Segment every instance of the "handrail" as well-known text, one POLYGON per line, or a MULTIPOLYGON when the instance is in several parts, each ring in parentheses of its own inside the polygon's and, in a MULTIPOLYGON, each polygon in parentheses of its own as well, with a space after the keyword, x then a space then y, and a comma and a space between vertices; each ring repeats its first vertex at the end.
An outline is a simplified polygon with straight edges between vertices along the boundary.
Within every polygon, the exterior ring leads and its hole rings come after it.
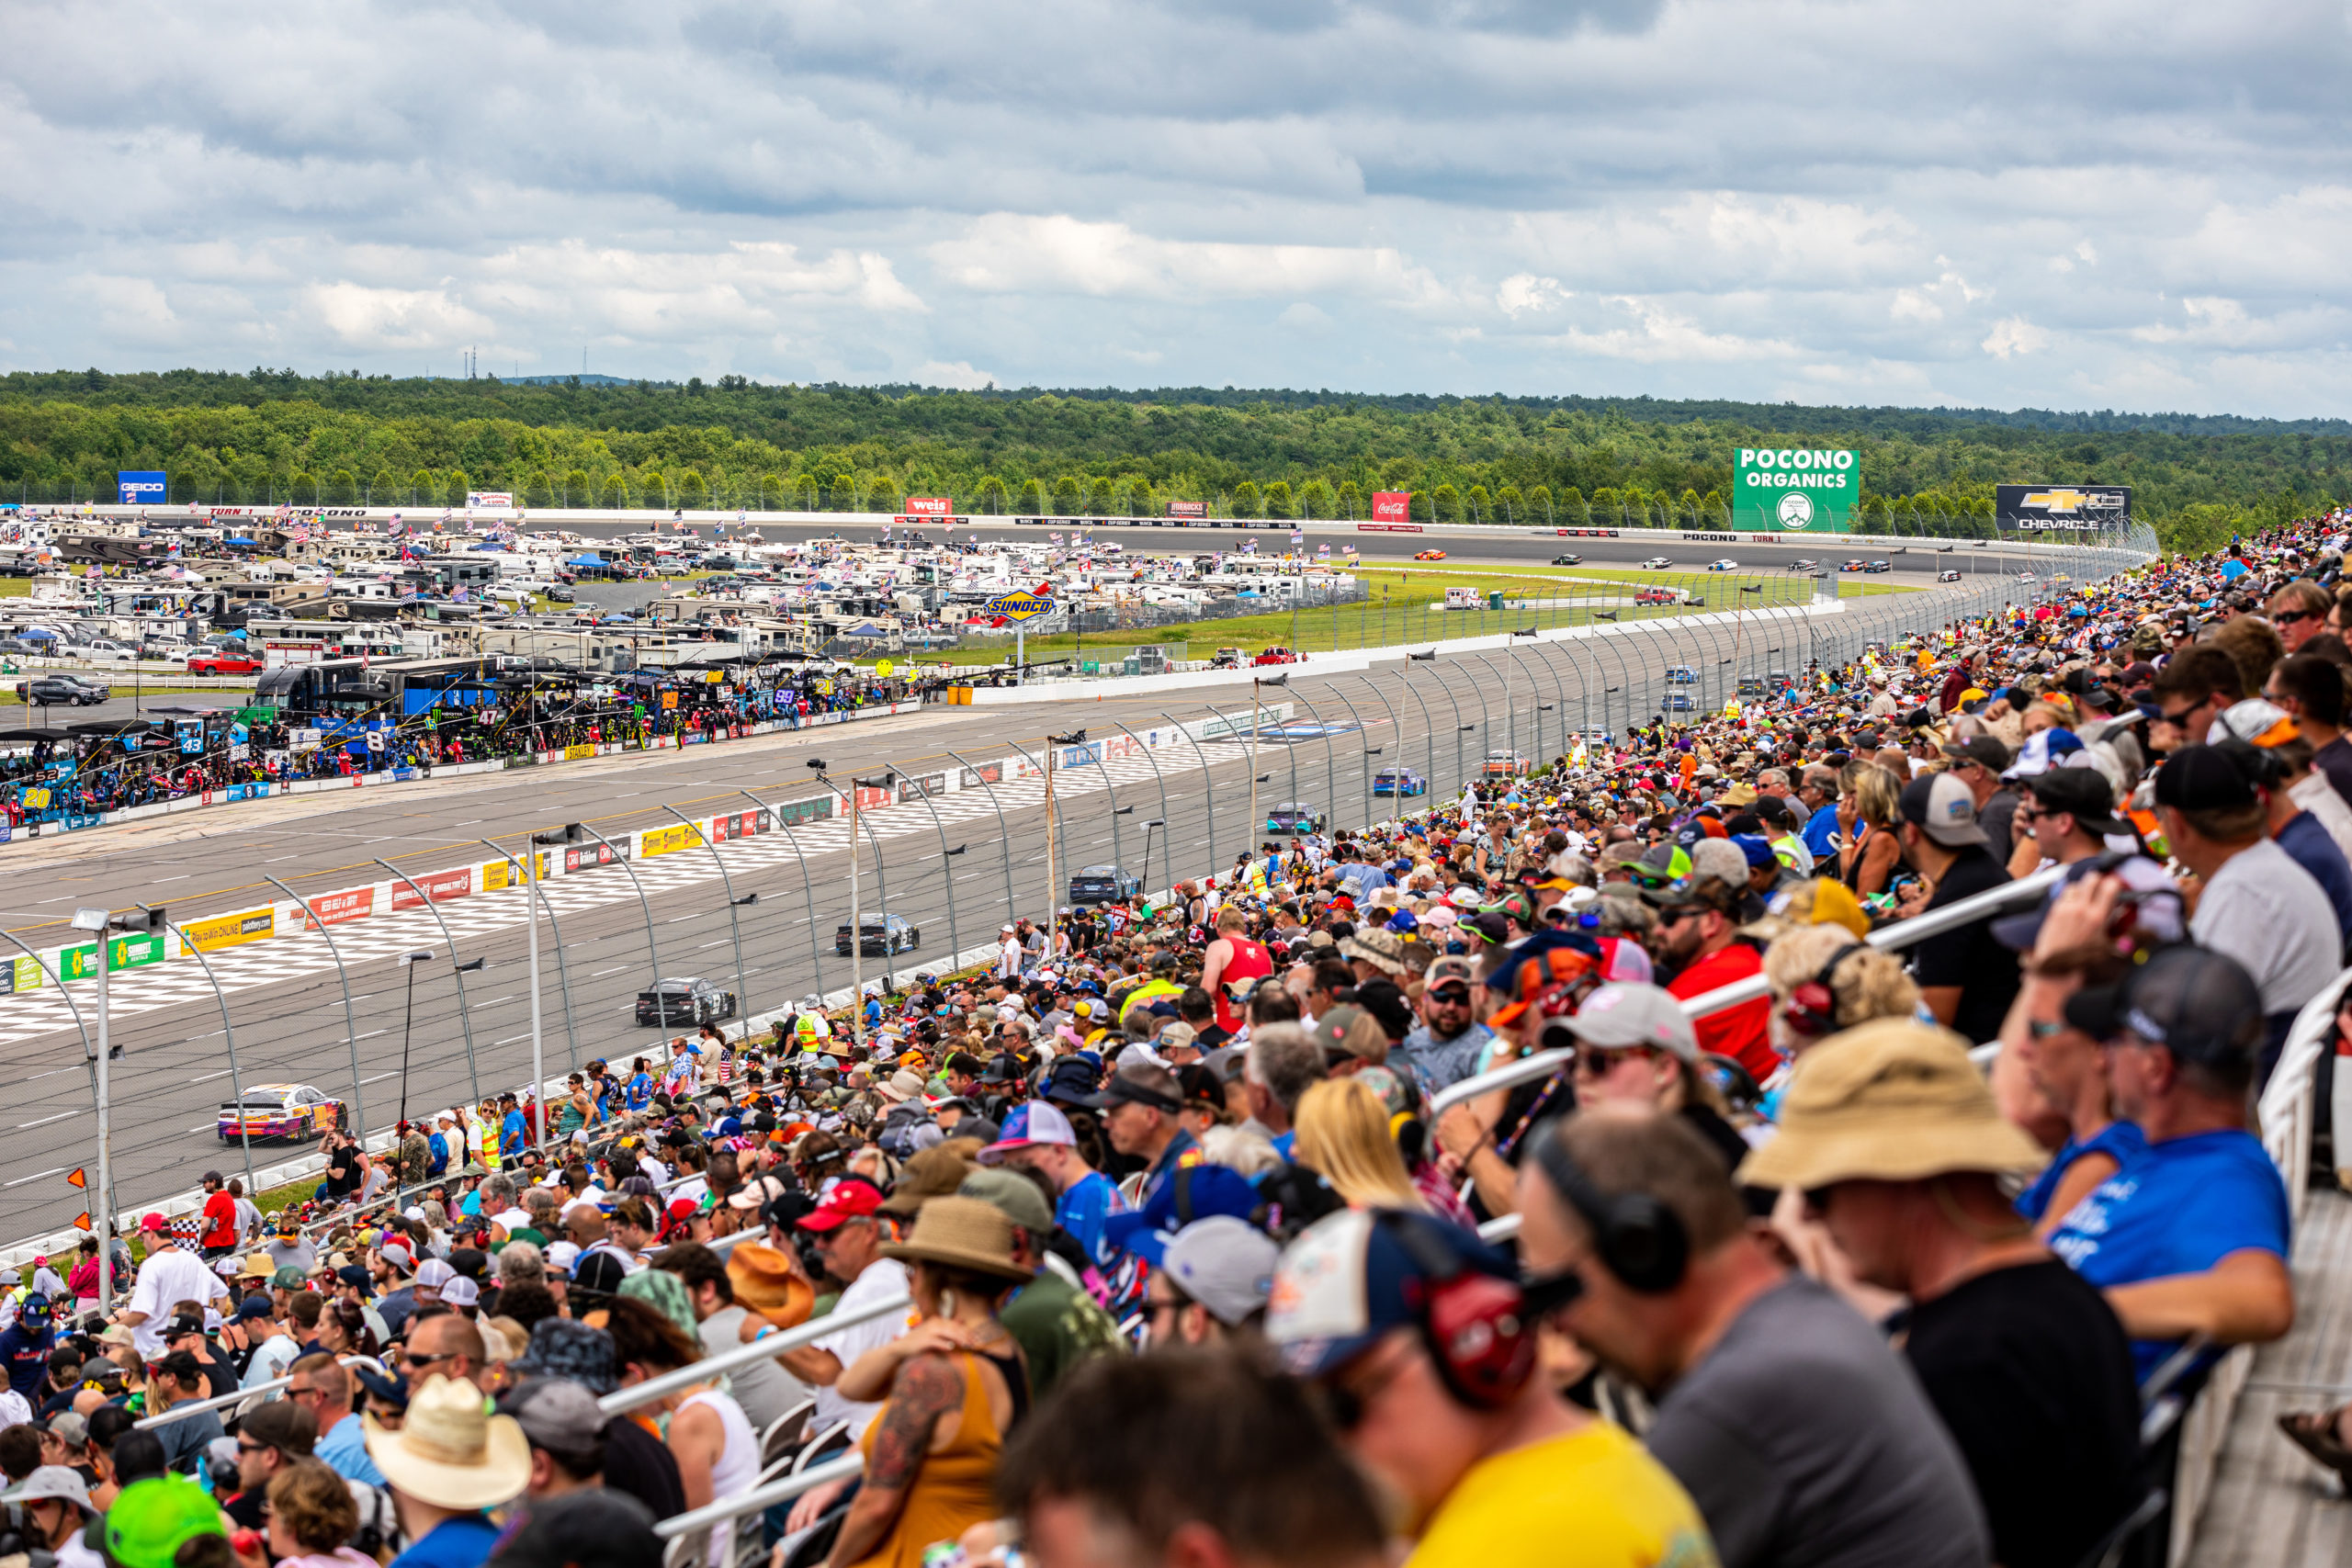
MULTIPOLYGON (((1897 951, 2016 905, 2037 898, 2064 879, 2068 867, 2055 866, 1871 931, 1863 941, 1883 951, 1897 951)), ((1554 1050, 1523 1058, 1450 1086, 1432 1100, 1432 1116, 1474 1097, 1547 1076, 1573 1057, 1568 1050, 1554 1050)), ((1769 987, 1761 974, 1681 1000, 1682 1011, 1694 1021, 1768 995, 1769 987)))
POLYGON ((845 1312, 841 1311, 704 1359, 600 1398, 599 1410, 607 1416, 618 1415, 707 1382, 721 1373, 773 1358, 842 1329, 908 1310, 913 1303, 910 1294, 899 1292, 845 1312))
MULTIPOLYGON (((291 1373, 246 1388, 242 1388, 230 1393, 173 1405, 169 1410, 134 1421, 133 1430, 144 1430, 277 1392, 291 1384, 291 1373)), ((339 1357, 339 1365, 365 1365, 381 1367, 381 1363, 370 1358, 359 1356, 339 1357)))
POLYGON ((854 1449, 845 1456, 746 1491, 714 1500, 702 1507, 657 1522, 654 1534, 664 1540, 673 1540, 703 1529, 758 1512, 835 1481, 850 1479, 862 1473, 865 1456, 854 1449))

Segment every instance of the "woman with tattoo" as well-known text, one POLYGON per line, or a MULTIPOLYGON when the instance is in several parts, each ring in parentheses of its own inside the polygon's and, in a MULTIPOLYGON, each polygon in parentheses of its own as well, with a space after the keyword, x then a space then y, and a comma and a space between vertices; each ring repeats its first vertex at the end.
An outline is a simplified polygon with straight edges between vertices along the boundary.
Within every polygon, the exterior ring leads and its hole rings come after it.
POLYGON ((977 1199, 944 1195, 923 1203, 908 1241, 886 1244, 881 1250, 910 1264, 910 1292, 922 1318, 910 1332, 864 1355, 842 1372, 837 1389, 846 1399, 885 1402, 864 1438, 865 1473, 828 1560, 828 1568, 918 1568, 926 1548, 996 1516, 991 1483, 1005 1434, 1027 1409, 1030 1387, 1019 1347, 996 1317, 1006 1292, 1034 1275, 1013 1258, 1012 1224, 1001 1209, 977 1199))

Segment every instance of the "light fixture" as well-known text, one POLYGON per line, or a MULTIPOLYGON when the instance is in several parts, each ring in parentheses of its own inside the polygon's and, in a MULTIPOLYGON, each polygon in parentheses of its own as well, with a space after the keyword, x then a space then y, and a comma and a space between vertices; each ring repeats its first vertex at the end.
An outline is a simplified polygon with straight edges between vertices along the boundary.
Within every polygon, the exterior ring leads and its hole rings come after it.
POLYGON ((82 908, 76 909, 70 922, 74 929, 96 933, 105 930, 109 920, 109 910, 100 908, 82 908))

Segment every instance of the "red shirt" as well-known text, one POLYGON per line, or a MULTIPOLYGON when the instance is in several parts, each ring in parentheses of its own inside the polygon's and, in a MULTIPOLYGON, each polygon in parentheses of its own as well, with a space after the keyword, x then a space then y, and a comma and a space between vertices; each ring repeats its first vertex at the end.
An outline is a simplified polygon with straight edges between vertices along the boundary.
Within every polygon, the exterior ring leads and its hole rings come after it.
POLYGON ((223 1189, 209 1195, 203 1209, 205 1225, 199 1244, 205 1248, 232 1247, 238 1240, 235 1200, 223 1189))
MULTIPOLYGON (((1693 1021, 1701 1052, 1736 1059, 1759 1086, 1779 1065, 1779 1057, 1770 1044, 1768 1032, 1770 1001, 1765 996, 1693 1021)), ((1761 974, 1761 953, 1745 942, 1737 942, 1690 965, 1666 987, 1678 999, 1687 999, 1761 974)))

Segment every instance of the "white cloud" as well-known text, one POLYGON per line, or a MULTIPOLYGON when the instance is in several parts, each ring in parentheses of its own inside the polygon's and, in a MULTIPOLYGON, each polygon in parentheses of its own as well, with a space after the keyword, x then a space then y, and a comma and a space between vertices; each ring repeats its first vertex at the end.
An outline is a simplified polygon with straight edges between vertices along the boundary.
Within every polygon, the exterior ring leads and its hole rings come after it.
POLYGON ((452 299, 445 290, 409 290, 372 288, 344 281, 305 289, 303 299, 305 309, 326 325, 342 344, 365 349, 410 348, 452 344, 494 333, 494 322, 452 299))
POLYGON ((998 384, 998 378, 990 372, 977 369, 967 362, 944 363, 938 361, 928 361, 912 368, 908 375, 909 379, 923 385, 968 390, 982 389, 998 384))
POLYGON ((2036 352, 2047 346, 2052 338, 2049 332, 2030 322, 2021 316, 2013 316, 1998 321, 1979 346, 1987 354, 2004 359, 2036 352))
POLYGON ((1496 302, 1498 308, 1512 318, 1557 310, 1570 296, 1555 278, 1521 272, 1504 279, 1496 291, 1496 302))
POLYGON ((982 292, 1047 292, 1068 290, 1092 296, 1193 302, 1316 293, 1356 295, 1408 306, 1437 302, 1446 294, 1427 270, 1412 265, 1393 247, 1209 243, 1148 235, 1120 222, 1088 222, 1066 214, 1039 217, 994 212, 977 220, 959 237, 932 245, 933 260, 954 283, 982 292))

